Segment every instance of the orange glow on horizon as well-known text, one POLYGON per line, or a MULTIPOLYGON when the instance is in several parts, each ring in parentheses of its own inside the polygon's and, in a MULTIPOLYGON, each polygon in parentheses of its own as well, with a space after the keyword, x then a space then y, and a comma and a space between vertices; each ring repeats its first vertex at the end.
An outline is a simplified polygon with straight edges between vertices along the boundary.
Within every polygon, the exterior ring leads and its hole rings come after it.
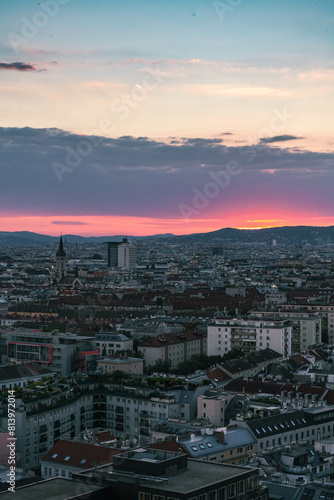
POLYGON ((239 229, 256 229, 276 227, 304 225, 313 226, 325 226, 334 225, 334 217, 310 216, 306 214, 294 214, 270 219, 250 218, 250 214, 245 215, 240 213, 230 217, 194 219, 160 219, 126 216, 15 216, 0 217, 0 231, 27 231, 56 236, 60 234, 74 234, 82 236, 107 236, 120 235, 143 236, 158 234, 171 233, 176 235, 196 233, 203 233, 217 230, 227 227, 233 227, 239 229))

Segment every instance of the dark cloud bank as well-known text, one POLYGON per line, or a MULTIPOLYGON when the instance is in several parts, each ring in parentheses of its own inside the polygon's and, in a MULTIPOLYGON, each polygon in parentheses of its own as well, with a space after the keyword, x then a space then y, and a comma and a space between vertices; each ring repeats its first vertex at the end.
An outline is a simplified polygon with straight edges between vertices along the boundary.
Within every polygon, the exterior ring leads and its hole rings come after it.
MULTIPOLYGON (((73 215, 74 219, 81 215, 132 215, 150 217, 180 218, 179 204, 192 205, 195 193, 202 192, 213 180, 212 175, 225 171, 230 161, 239 168, 240 173, 232 177, 227 185, 215 193, 211 184, 212 197, 203 209, 203 217, 215 213, 228 216, 234 211, 270 203, 284 211, 307 208, 331 215, 334 205, 331 190, 334 180, 334 155, 329 153, 318 153, 297 149, 289 150, 263 143, 252 146, 228 147, 220 140, 199 138, 192 139, 178 138, 164 142, 143 137, 124 136, 119 138, 89 137, 74 134, 57 129, 34 129, 28 128, 0 128, 0 166, 1 170, 0 207, 2 213, 11 213, 73 215)), ((277 136, 275 141, 286 140, 291 136, 277 136)))

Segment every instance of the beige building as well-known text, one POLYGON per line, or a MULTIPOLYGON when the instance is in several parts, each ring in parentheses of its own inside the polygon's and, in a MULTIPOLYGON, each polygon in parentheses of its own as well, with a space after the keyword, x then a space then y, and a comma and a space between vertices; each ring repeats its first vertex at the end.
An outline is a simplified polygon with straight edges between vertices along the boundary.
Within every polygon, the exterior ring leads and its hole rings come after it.
POLYGON ((207 333, 199 330, 190 330, 179 333, 167 334, 157 337, 151 338, 142 343, 138 346, 138 350, 144 355, 147 365, 153 365, 159 360, 171 362, 171 369, 175 368, 181 363, 188 360, 193 356, 207 353, 207 333))
POLYGON ((289 311, 294 312, 301 312, 299 311, 308 312, 319 313, 323 321, 323 326, 328 332, 328 343, 334 343, 334 305, 332 304, 324 305, 316 303, 309 303, 305 304, 298 304, 300 305, 292 304, 283 304, 280 311, 285 312, 289 311))
POLYGON ((207 418, 213 424, 218 427, 226 426, 225 417, 225 411, 227 407, 235 395, 224 394, 226 395, 218 395, 210 396, 202 395, 197 398, 197 414, 199 419, 203 419, 207 418))
POLYGON ((126 357, 128 358, 103 358, 98 361, 98 368, 102 368, 105 373, 112 373, 116 371, 120 371, 128 373, 143 375, 143 371, 144 359, 138 358, 126 357))
POLYGON ((321 317, 317 314, 306 313, 300 312, 284 311, 279 314, 284 319, 290 319, 292 326, 292 352, 298 353, 306 350, 313 345, 321 342, 321 317))

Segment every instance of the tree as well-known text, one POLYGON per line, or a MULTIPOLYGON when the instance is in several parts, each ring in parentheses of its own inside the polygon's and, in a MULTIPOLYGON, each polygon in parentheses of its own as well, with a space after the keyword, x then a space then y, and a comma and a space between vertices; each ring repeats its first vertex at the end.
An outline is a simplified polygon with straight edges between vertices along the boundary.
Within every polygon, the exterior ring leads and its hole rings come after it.
POLYGON ((158 372, 165 373, 169 373, 171 370, 172 364, 171 360, 164 360, 161 358, 157 360, 155 364, 148 367, 146 371, 149 373, 158 372))

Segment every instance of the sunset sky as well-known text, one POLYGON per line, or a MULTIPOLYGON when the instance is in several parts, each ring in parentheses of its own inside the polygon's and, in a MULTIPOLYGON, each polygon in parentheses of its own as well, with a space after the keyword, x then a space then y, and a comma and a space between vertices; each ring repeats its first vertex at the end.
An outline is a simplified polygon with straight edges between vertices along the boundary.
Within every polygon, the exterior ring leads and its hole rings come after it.
POLYGON ((334 0, 95 0, 0 0, 0 231, 26 230, 48 234, 112 235, 117 234, 142 235, 165 233, 181 234, 210 231, 224 227, 252 228, 288 225, 334 225, 334 147, 333 127, 334 105, 334 0))

